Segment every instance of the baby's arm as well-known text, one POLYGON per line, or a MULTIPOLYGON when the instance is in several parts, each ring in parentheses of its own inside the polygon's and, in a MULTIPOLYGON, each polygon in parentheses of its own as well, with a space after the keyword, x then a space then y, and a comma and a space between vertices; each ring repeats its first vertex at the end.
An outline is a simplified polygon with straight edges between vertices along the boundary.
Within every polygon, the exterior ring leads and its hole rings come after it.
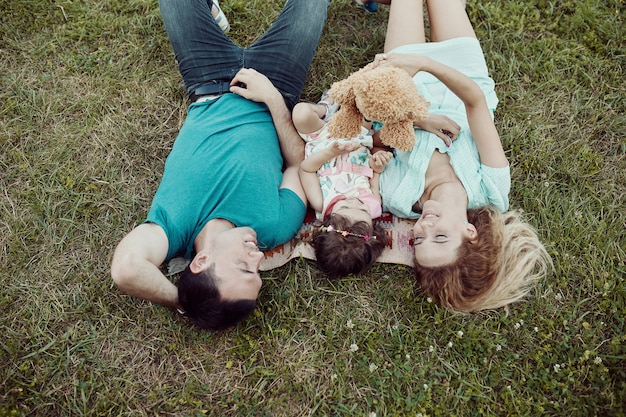
POLYGON ((344 153, 350 152, 359 148, 360 144, 353 142, 334 142, 333 144, 311 155, 300 163, 299 175, 309 203, 314 210, 321 212, 323 208, 323 198, 318 176, 317 172, 324 163, 344 153))
POLYGON ((381 202, 381 198, 379 188, 380 173, 384 171, 386 166, 389 162, 393 156, 392 152, 381 150, 374 153, 371 157, 369 161, 370 167, 374 172, 372 177, 370 180, 370 188, 374 196, 381 202))

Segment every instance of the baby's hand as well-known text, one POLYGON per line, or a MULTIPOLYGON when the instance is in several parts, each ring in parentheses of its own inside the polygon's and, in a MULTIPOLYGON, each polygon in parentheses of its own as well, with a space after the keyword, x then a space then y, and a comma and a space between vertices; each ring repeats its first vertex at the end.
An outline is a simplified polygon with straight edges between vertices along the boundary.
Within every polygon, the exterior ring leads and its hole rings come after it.
POLYGON ((370 166, 374 172, 378 173, 382 173, 385 169, 386 166, 394 155, 388 151, 378 151, 372 155, 370 162, 370 166))
POLYGON ((329 147, 333 155, 337 156, 354 151, 360 148, 361 144, 355 141, 346 141, 338 140, 333 142, 332 146, 329 147))

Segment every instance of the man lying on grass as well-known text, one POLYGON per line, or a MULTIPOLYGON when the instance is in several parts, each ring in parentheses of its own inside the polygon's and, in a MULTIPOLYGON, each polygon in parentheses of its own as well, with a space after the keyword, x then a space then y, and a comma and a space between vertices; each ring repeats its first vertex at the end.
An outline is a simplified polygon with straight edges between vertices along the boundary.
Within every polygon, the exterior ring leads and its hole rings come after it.
POLYGON ((291 239, 301 226, 306 210, 306 200, 298 175, 298 167, 304 155, 304 146, 291 121, 291 110, 298 101, 325 22, 329 1, 288 0, 274 25, 254 44, 246 49, 237 46, 222 32, 212 13, 213 2, 190 0, 159 0, 159 7, 187 90, 192 101, 185 121, 167 159, 162 179, 145 222, 136 227, 121 240, 113 256, 111 274, 118 287, 127 294, 183 311, 198 327, 215 330, 224 329, 237 323, 253 311, 261 284, 259 265, 264 255, 261 251, 273 248, 291 239), (192 257, 192 262, 182 274, 177 287, 160 272, 159 265, 175 256, 192 257))

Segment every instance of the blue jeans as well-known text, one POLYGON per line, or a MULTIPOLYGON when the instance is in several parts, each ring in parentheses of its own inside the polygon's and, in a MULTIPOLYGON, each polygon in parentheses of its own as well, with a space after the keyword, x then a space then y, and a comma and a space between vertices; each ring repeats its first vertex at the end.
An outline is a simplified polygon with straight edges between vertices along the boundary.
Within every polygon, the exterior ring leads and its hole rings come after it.
POLYGON ((254 44, 247 48, 242 48, 231 41, 219 27, 211 14, 212 0, 159 0, 159 5, 168 35, 187 91, 190 95, 199 87, 208 83, 230 81, 241 68, 253 68, 268 77, 283 96, 290 110, 298 101, 305 83, 308 71, 320 38, 326 18, 329 0, 288 0, 277 20, 254 44))

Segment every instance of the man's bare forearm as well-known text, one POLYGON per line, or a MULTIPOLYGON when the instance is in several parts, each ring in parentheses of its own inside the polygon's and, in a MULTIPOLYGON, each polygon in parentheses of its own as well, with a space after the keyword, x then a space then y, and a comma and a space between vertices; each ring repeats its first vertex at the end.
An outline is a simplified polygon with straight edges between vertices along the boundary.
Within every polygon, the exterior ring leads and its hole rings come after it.
POLYGON ((286 166, 299 166, 300 162, 304 159, 304 150, 305 146, 303 141, 298 134, 293 124, 291 115, 281 95, 279 94, 266 102, 270 111, 277 133, 281 150, 286 166))

